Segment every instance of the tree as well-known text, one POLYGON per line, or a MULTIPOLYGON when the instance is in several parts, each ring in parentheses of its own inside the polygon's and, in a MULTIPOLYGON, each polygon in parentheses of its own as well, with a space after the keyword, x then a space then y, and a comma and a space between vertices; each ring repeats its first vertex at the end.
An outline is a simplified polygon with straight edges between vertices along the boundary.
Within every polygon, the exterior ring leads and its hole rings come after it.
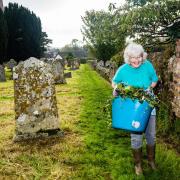
POLYGON ((137 6, 144 6, 146 3, 154 1, 152 0, 126 0, 127 4, 132 7, 137 6))
POLYGON ((85 15, 82 19, 84 24, 81 30, 88 47, 94 55, 96 57, 99 59, 106 60, 110 58, 115 54, 123 50, 125 43, 125 39, 129 37, 142 44, 148 47, 155 47, 156 44, 161 44, 174 43, 175 40, 180 37, 180 12, 179 14, 180 1, 176 0, 126 0, 126 4, 117 8, 114 4, 110 3, 108 12, 102 11, 87 11, 85 15))
MULTIPOLYGON (((134 38, 140 42, 140 43, 153 46, 160 43, 163 44, 171 43, 175 41, 175 39, 180 37, 180 16, 179 9, 180 5, 180 1, 176 0, 170 1, 172 0, 161 0, 157 1, 151 0, 142 0, 144 1, 138 0, 127 0, 129 4, 128 3, 128 7, 126 3, 126 13, 124 13, 124 27, 128 33, 129 36, 134 38)), ((122 13, 122 7, 115 12, 118 13, 122 13)))
POLYGON ((42 32, 41 35, 41 56, 43 56, 45 51, 47 51, 47 48, 49 44, 52 44, 52 40, 47 38, 49 37, 48 36, 46 32, 42 32))
POLYGON ((6 59, 6 53, 7 49, 8 37, 7 28, 7 24, 2 10, 0 8, 0 64, 2 64, 6 59))
POLYGON ((62 54, 62 56, 66 57, 70 53, 74 56, 72 57, 78 58, 82 58, 87 57, 87 47, 82 44, 82 42, 77 39, 72 39, 71 43, 66 45, 60 49, 60 54, 62 54))
POLYGON ((93 11, 86 11, 85 16, 81 18, 84 24, 81 31, 87 44, 94 53, 94 54, 97 58, 105 61, 108 60, 116 53, 122 48, 125 41, 125 34, 124 34, 120 31, 122 30, 117 28, 117 22, 114 15, 109 11, 110 12, 101 11, 97 11, 91 10, 93 11))
POLYGON ((71 45, 73 45, 71 46, 75 48, 79 46, 78 44, 79 40, 77 39, 72 39, 71 45))
POLYGON ((8 45, 8 50, 7 54, 9 59, 12 58, 18 60, 16 61, 24 60, 30 57, 31 56, 39 58, 45 49, 46 45, 52 41, 48 39, 47 38, 47 34, 44 32, 42 32, 41 21, 39 17, 38 17, 32 12, 26 8, 15 3, 14 4, 10 3, 9 3, 8 7, 5 8, 5 16, 7 20, 8 30, 9 34, 8 45))
POLYGON ((70 51, 66 57, 67 60, 72 60, 74 57, 72 53, 70 51))

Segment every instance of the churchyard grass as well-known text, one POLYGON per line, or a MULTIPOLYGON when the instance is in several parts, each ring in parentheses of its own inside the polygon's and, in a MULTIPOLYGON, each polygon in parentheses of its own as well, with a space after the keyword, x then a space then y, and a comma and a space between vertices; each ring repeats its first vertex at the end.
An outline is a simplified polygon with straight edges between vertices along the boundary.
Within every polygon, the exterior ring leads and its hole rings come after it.
MULTIPOLYGON (((72 72, 73 78, 67 79, 67 84, 60 85, 56 85, 56 93, 60 122, 60 127, 64 132, 64 136, 59 138, 54 138, 23 141, 25 142, 14 143, 12 140, 15 128, 14 111, 13 86, 13 82, 9 80, 0 84, 0 179, 76 179, 88 180, 95 179, 129 180, 134 179, 154 179, 152 180, 167 179, 176 180, 180 179, 180 159, 174 150, 170 150, 163 144, 158 143, 156 156, 158 169, 156 172, 152 172, 148 167, 145 156, 143 159, 144 175, 138 177, 134 174, 133 161, 131 156, 130 139, 129 133, 119 130, 112 129, 108 124, 109 120, 108 113, 103 111, 106 101, 111 95, 112 90, 109 84, 87 65, 81 65, 81 69, 72 72)), ((144 143, 143 151, 145 155, 145 143, 144 143)))
POLYGON ((12 76, 12 74, 11 70, 6 67, 5 68, 5 72, 6 80, 10 80, 12 76))

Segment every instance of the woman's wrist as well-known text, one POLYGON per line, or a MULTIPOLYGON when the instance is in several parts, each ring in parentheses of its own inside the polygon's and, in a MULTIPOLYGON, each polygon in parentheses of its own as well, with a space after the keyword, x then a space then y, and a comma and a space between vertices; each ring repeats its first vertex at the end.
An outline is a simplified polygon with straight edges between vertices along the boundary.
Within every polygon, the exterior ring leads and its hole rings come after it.
POLYGON ((112 83, 112 87, 115 88, 117 87, 117 83, 116 85, 113 81, 112 83))

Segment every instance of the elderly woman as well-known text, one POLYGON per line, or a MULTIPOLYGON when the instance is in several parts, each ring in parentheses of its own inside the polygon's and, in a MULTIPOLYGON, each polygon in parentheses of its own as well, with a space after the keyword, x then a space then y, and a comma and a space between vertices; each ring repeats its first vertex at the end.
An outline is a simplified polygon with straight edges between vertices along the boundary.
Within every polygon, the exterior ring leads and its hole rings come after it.
MULTIPOLYGON (((146 60, 147 54, 144 50, 142 46, 139 44, 134 43, 130 43, 125 49, 124 54, 125 65, 120 66, 112 80, 112 87, 115 88, 117 84, 122 83, 126 85, 134 86, 135 87, 144 88, 145 91, 148 91, 156 86, 158 79, 154 68, 150 61, 146 60)), ((154 109, 151 114, 145 133, 146 141, 148 163, 150 167, 154 170, 156 169, 155 162, 155 134, 156 114, 155 109, 154 109)), ((139 175, 143 173, 141 165, 142 149, 142 141, 143 135, 141 134, 132 133, 131 136, 131 144, 135 165, 135 172, 138 176, 139 175)), ((114 91, 113 94, 116 95, 116 91, 114 91)))

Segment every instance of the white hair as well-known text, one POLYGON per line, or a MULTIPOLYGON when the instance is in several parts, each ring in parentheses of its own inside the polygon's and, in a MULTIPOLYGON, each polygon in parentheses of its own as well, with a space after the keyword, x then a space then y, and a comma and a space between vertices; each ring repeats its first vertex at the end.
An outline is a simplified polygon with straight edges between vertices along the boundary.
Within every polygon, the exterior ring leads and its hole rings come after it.
POLYGON ((130 60, 129 62, 130 57, 136 57, 142 55, 143 60, 141 61, 144 62, 144 61, 147 57, 147 53, 145 52, 143 47, 141 46, 143 45, 138 44, 133 42, 133 43, 128 44, 124 51, 124 59, 125 63, 130 64, 130 60))

